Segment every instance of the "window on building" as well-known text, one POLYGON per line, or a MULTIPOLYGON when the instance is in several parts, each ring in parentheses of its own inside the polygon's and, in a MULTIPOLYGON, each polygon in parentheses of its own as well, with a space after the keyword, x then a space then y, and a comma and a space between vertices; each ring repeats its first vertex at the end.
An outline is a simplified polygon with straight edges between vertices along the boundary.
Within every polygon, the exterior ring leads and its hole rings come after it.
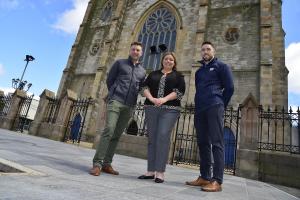
POLYGON ((176 35, 176 26, 177 28, 175 16, 165 7, 161 7, 156 10, 151 14, 150 14, 142 28, 139 34, 138 40, 143 44, 144 48, 144 53, 142 59, 143 65, 146 69, 150 69, 155 70, 160 68, 160 60, 163 52, 168 51, 175 51, 176 35))
POLYGON ((111 19, 113 6, 113 2, 109 0, 110 1, 105 2, 107 3, 105 4, 101 14, 100 19, 101 20, 104 22, 108 22, 111 19))

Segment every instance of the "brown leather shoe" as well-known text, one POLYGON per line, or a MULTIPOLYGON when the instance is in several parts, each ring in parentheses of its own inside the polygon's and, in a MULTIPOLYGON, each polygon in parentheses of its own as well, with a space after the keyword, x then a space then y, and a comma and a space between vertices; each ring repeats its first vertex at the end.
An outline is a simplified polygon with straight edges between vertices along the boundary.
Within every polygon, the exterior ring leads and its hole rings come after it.
POLYGON ((115 175, 119 175, 119 172, 114 170, 110 165, 106 165, 108 166, 104 166, 102 167, 102 171, 106 173, 115 175))
POLYGON ((93 166, 93 167, 90 171, 89 173, 94 176, 99 176, 101 172, 101 170, 99 166, 93 166))
POLYGON ((211 182, 207 185, 201 188, 203 190, 201 191, 212 192, 217 192, 222 191, 221 183, 220 185, 217 181, 213 181, 211 182))
POLYGON ((201 186, 201 187, 206 185, 210 183, 211 182, 200 177, 199 176, 196 180, 188 182, 190 181, 188 181, 187 180, 186 185, 195 186, 201 186))

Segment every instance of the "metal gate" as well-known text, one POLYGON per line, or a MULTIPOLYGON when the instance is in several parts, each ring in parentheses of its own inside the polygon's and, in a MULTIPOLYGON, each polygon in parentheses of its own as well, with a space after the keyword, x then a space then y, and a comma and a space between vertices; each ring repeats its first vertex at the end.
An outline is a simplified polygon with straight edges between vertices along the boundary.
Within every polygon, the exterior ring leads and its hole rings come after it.
MULTIPOLYGON (((196 131, 194 127, 194 118, 195 110, 194 105, 186 105, 182 111, 180 116, 177 122, 175 132, 175 139, 173 145, 173 154, 172 163, 178 165, 178 164, 199 167, 200 156, 199 155, 199 149, 197 144, 197 140, 196 131)), ((236 153, 238 137, 239 129, 240 111, 239 107, 237 110, 233 110, 233 108, 225 109, 224 118, 224 127, 225 153, 225 166, 224 170, 226 173, 235 174, 235 169, 236 153)))
POLYGON ((23 132, 25 124, 29 122, 27 118, 27 117, 34 95, 30 95, 32 96, 27 96, 23 98, 21 98, 20 105, 17 114, 17 116, 14 123, 14 130, 17 131, 23 132))
POLYGON ((66 142, 69 141, 80 143, 84 126, 85 120, 89 105, 93 102, 91 97, 87 99, 80 99, 76 101, 74 101, 72 107, 71 105, 71 109, 68 121, 66 132, 65 132, 63 140, 66 142))
POLYGON ((10 109, 12 100, 12 94, 6 94, 8 95, 0 96, 0 116, 6 116, 8 113, 10 109))
POLYGON ((43 122, 52 123, 52 124, 55 123, 57 118, 61 103, 61 100, 56 98, 53 98, 49 99, 49 102, 46 108, 45 113, 43 118, 43 122))

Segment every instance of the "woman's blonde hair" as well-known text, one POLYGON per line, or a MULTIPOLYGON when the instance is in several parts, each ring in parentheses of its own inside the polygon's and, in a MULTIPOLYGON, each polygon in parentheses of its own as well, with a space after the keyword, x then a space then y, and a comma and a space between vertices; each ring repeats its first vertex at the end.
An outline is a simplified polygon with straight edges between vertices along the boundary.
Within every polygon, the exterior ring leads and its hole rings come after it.
POLYGON ((161 69, 163 69, 163 61, 164 59, 167 55, 171 55, 173 57, 174 61, 174 63, 173 70, 177 70, 176 65, 177 67, 177 62, 176 57, 174 52, 165 52, 162 57, 161 60, 161 69))

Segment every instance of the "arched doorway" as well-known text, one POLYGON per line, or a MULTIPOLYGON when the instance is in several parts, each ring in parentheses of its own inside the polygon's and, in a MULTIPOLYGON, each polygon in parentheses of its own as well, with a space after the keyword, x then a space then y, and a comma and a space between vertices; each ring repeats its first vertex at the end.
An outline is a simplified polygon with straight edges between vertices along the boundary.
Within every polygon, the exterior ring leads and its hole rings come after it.
POLYGON ((79 133, 81 126, 82 117, 80 113, 77 113, 74 118, 73 121, 72 125, 71 126, 71 132, 70 137, 69 139, 73 141, 73 143, 78 140, 79 136, 79 133))
POLYGON ((231 129, 227 127, 225 127, 224 129, 224 133, 225 151, 225 168, 228 169, 234 169, 235 164, 235 160, 236 144, 236 140, 234 135, 231 129))

